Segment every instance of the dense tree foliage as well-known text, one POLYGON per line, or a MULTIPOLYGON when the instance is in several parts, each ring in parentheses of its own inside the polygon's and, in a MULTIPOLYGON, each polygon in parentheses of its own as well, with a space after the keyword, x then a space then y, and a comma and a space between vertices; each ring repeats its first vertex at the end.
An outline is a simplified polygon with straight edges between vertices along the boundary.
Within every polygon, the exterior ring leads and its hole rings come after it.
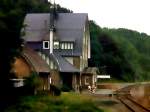
POLYGON ((91 42, 92 50, 91 48, 92 56, 91 60, 89 60, 90 64, 90 66, 95 66, 99 67, 101 73, 109 74, 113 77, 120 79, 122 79, 128 81, 134 81, 149 80, 150 78, 150 36, 144 33, 139 33, 139 32, 121 28, 117 29, 100 28, 100 27, 96 25, 93 21, 90 21, 90 28, 91 42))
POLYGON ((17 55, 18 55, 19 52, 21 47, 21 39, 19 38, 20 34, 20 30, 22 25, 23 18, 25 14, 17 4, 18 3, 13 0, 1 0, 0 7, 0 32, 1 36, 0 47, 0 72, 1 76, 0 81, 0 85, 3 91, 1 93, 5 91, 6 88, 7 90, 9 85, 8 82, 8 75, 10 71, 11 65, 14 59, 13 57, 17 55), (4 85, 6 86, 3 86, 4 85))

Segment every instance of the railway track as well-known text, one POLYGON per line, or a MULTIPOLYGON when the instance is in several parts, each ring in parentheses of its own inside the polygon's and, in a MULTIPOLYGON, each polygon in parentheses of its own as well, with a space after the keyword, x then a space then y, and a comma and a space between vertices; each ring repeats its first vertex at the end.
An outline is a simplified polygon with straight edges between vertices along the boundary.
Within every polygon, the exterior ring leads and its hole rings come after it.
POLYGON ((150 112, 150 109, 147 108, 140 104, 140 102, 136 102, 131 96, 130 91, 133 86, 129 86, 129 87, 121 89, 122 90, 117 91, 117 99, 121 101, 120 102, 126 106, 131 112, 150 112))
POLYGON ((118 98, 121 102, 122 103, 131 111, 134 112, 150 112, 150 110, 144 107, 138 103, 127 97, 121 97, 119 98, 118 98))

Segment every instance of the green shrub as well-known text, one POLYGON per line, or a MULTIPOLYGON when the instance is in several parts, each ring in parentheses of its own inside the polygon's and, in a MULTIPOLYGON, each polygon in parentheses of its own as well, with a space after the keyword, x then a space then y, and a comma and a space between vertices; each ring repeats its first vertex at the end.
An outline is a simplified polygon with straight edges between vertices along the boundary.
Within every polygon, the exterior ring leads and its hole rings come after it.
POLYGON ((18 104, 8 108, 7 109, 5 112, 104 112, 104 111, 98 108, 96 103, 93 101, 92 101, 86 96, 81 95, 73 93, 64 93, 60 96, 49 96, 43 95, 29 96, 22 98, 20 102, 18 104))
POLYGON ((67 92, 71 91, 71 88, 69 87, 65 84, 64 84, 61 89, 62 91, 67 92))
POLYGON ((33 93, 36 94, 37 89, 41 84, 41 83, 38 76, 36 72, 32 72, 30 76, 26 78, 25 83, 25 87, 28 91, 33 93))

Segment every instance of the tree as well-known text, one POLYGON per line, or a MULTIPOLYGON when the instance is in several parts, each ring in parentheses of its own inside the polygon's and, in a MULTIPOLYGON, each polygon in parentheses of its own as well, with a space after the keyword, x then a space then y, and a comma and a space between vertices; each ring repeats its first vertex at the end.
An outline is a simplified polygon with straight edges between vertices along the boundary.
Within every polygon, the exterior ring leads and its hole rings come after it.
POLYGON ((150 36, 144 33, 139 33, 139 32, 121 28, 117 29, 102 28, 97 25, 92 21, 90 21, 90 27, 91 47, 91 58, 89 61, 90 66, 95 66, 99 68, 101 72, 109 74, 113 77, 116 78, 127 81, 133 81, 148 80, 150 79, 149 75, 150 71, 149 67, 150 65, 150 36))
POLYGON ((14 3, 12 0, 2 0, 0 6, 1 7, 0 14, 0 32, 2 41, 0 41, 0 73, 2 74, 0 80, 0 85, 2 89, 3 90, 7 89, 8 90, 7 86, 10 86, 8 82, 8 78, 9 72, 11 68, 11 64, 12 64, 14 60, 14 56, 17 56, 19 53, 21 49, 21 44, 22 40, 18 37, 20 37, 20 31, 22 24, 23 18, 22 20, 23 15, 22 11, 19 9, 15 8, 14 3), (4 85, 6 86, 3 86, 4 85))

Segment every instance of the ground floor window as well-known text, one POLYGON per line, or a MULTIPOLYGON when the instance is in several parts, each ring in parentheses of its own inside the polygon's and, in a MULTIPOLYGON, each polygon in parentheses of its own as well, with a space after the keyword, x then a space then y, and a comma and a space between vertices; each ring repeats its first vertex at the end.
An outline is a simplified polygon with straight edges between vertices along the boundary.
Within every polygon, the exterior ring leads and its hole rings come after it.
POLYGON ((85 76, 85 85, 89 85, 90 83, 90 77, 89 76, 85 76))

